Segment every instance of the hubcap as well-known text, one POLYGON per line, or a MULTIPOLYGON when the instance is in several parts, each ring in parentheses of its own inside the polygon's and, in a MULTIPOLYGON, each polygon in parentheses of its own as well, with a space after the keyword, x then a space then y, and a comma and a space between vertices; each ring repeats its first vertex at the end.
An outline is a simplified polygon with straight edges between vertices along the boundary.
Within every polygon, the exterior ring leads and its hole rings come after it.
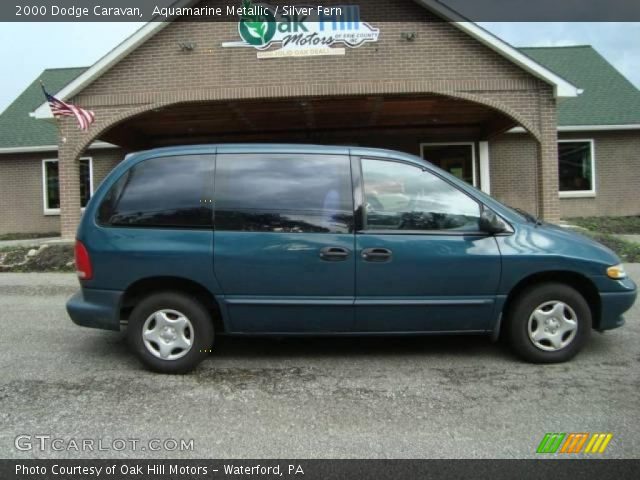
POLYGON ((572 308, 564 302, 555 300, 543 303, 536 308, 531 315, 528 322, 528 335, 533 344, 538 348, 545 351, 556 351, 565 347, 571 343, 576 336, 578 327, 577 316, 572 308))
POLYGON ((192 346, 194 333, 192 325, 189 319, 184 314, 175 310, 165 309, 153 313, 146 320, 142 329, 142 336, 144 344, 148 351, 156 357, 165 360, 176 360, 182 357, 188 353, 192 346))

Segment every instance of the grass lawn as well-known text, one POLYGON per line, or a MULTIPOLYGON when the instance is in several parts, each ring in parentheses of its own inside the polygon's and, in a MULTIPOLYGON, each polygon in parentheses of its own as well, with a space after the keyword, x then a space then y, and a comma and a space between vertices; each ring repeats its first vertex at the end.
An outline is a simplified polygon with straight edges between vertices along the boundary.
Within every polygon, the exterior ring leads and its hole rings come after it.
POLYGON ((0 248, 0 272, 73 272, 75 269, 72 263, 74 259, 73 245, 63 244, 58 245, 50 245, 45 248, 39 250, 36 255, 29 257, 27 255, 31 247, 17 246, 0 248))
POLYGON ((640 234, 640 216, 626 216, 624 217, 585 217, 571 218, 566 220, 567 222, 581 227, 588 230, 585 232, 581 232, 608 247, 619 255, 621 259, 625 262, 635 263, 640 262, 640 243, 628 241, 615 236, 621 234, 640 234))
POLYGON ((627 241, 606 233, 599 233, 591 231, 586 232, 581 232, 608 247, 619 255, 623 262, 632 263, 640 263, 640 243, 627 241))
POLYGON ((640 216, 626 216, 624 217, 582 217, 567 219, 569 223, 580 226, 594 232, 605 234, 640 234, 640 216))

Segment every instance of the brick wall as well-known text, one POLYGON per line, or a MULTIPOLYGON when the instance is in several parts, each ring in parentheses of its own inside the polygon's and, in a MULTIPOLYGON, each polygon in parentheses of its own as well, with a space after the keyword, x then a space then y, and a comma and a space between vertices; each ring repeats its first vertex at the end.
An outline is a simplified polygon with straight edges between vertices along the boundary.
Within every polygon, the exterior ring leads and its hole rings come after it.
MULTIPOLYGON (((45 152, 43 153, 13 154, 0 156, 0 234, 13 233, 44 233, 60 231, 60 215, 44 215, 42 163, 43 159, 57 158, 57 152, 45 152)), ((86 156, 91 156, 93 160, 93 183, 95 191, 104 177, 123 157, 123 153, 118 149, 90 151, 86 156)))
POLYGON ((82 93, 82 101, 96 104, 113 103, 113 95, 127 95, 129 100, 143 101, 156 92, 182 92, 187 88, 192 91, 221 87, 226 88, 255 88, 267 85, 296 84, 334 84, 369 81, 382 82, 394 80, 428 80, 447 88, 459 86, 463 89, 486 90, 502 89, 506 83, 517 90, 526 90, 536 86, 538 81, 515 65, 449 24, 437 21, 428 11, 409 0, 362 1, 361 17, 365 22, 369 16, 388 20, 373 24, 381 30, 379 42, 365 45, 356 49, 347 49, 346 55, 298 58, 258 60, 254 48, 221 48, 222 43, 239 39, 236 23, 173 23, 134 51, 82 93), (196 42, 197 49, 190 53, 180 52, 178 42, 196 42), (401 32, 415 31, 418 37, 412 42, 402 41, 401 32))
POLYGON ((596 193, 595 198, 561 198, 560 202, 562 217, 567 218, 579 216, 638 215, 640 215, 640 131, 598 132, 560 133, 559 139, 594 139, 595 161, 596 193))
POLYGON ((42 159, 47 158, 56 158, 56 153, 50 153, 5 155, 0 158, 0 234, 10 233, 37 232, 56 232, 60 230, 58 216, 45 216, 43 212, 42 159))
POLYGON ((110 149, 106 150, 96 150, 89 152, 89 156, 92 156, 93 160, 93 181, 94 191, 96 191, 102 181, 113 168, 124 159, 125 153, 120 149, 110 149))
POLYGON ((535 214, 538 214, 538 193, 536 185, 538 154, 538 145, 534 138, 527 134, 503 134, 491 140, 489 144, 490 158, 490 169, 491 195, 501 201, 511 206, 521 208, 535 214))
MULTIPOLYGON (((594 139, 595 157, 596 195, 591 198, 560 198, 560 208, 562 219, 580 216, 609 216, 640 215, 640 131, 617 131, 615 132, 591 132, 559 133, 559 139, 594 139)), ((535 212, 536 198, 535 183, 528 180, 535 177, 536 154, 537 144, 533 138, 525 134, 503 134, 490 142, 491 172, 492 195, 502 201, 511 205, 535 212)))

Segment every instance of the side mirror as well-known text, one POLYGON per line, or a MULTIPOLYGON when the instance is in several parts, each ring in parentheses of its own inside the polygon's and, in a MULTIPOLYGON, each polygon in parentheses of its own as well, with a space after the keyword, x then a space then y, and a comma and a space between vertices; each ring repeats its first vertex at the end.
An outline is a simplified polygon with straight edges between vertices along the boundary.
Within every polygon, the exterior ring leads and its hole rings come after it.
POLYGON ((489 234, 495 234, 507 232, 509 230, 507 224, 497 215, 493 211, 483 205, 479 221, 479 228, 480 230, 489 234))

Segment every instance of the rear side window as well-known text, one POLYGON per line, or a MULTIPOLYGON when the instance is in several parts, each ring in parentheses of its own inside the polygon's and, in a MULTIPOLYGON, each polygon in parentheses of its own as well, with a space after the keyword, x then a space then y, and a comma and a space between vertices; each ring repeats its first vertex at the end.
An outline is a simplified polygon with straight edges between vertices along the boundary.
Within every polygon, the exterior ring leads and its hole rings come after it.
POLYGON ((349 157, 339 155, 290 154, 227 154, 217 156, 215 186, 216 230, 279 232, 331 233, 342 233, 351 231, 353 222, 353 206, 349 157))
POLYGON ((212 155, 186 155, 184 156, 161 157, 144 161, 131 168, 109 191, 99 209, 98 220, 100 224, 114 226, 148 227, 203 228, 212 227, 212 195, 214 160, 212 155))

